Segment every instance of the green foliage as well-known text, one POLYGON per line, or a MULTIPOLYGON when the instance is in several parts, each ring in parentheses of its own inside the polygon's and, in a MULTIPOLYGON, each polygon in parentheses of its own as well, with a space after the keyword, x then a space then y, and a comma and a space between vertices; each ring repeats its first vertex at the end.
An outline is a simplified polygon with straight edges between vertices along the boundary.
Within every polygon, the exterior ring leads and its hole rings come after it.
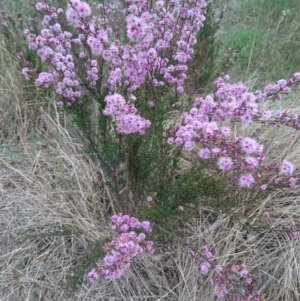
MULTIPOLYGON (((206 19, 204 23, 204 27, 198 32, 197 37, 197 42, 195 46, 195 54, 194 65, 196 65, 196 69, 198 78, 197 88, 199 88, 202 90, 211 86, 211 83, 215 76, 215 59, 220 45, 216 42, 215 37, 217 31, 219 27, 219 23, 215 23, 215 13, 219 3, 214 3, 214 5, 210 5, 206 15, 206 19)), ((215 2, 220 2, 219 0, 215 2)))
POLYGON ((199 31, 197 38, 198 40, 198 46, 200 50, 204 57, 202 58, 203 62, 202 71, 199 77, 199 83, 200 87, 206 86, 210 81, 212 76, 213 76, 212 72, 214 64, 215 54, 217 50, 218 46, 215 42, 214 36, 218 27, 213 22, 210 14, 210 18, 207 18, 204 24, 203 30, 199 31))
POLYGON ((178 236, 184 227, 185 222, 193 217, 197 216, 199 208, 202 204, 209 202, 214 208, 214 204, 220 203, 226 191, 226 185, 221 183, 215 178, 205 174, 203 167, 204 166, 198 165, 185 172, 183 175, 178 178, 171 181, 167 181, 162 184, 160 192, 154 197, 154 203, 151 208, 143 208, 135 214, 141 219, 149 220, 153 222, 153 229, 154 235, 159 235, 159 238, 162 239, 162 228, 170 235, 165 235, 164 239, 170 239, 170 236, 178 236), (184 206, 184 211, 182 212, 178 210, 178 206, 184 206))
MULTIPOLYGON (((32 69, 36 69, 37 73, 44 71, 44 66, 39 57, 37 56, 35 51, 29 49, 24 32, 29 26, 33 27, 35 30, 39 30, 40 22, 37 22, 39 14, 34 7, 36 1, 33 0, 25 1, 18 0, 14 1, 4 0, 0 5, 1 10, 0 23, 0 33, 1 37, 0 41, 0 45, 2 53, 2 58, 6 66, 13 65, 17 75, 18 71, 23 81, 21 84, 22 90, 22 99, 27 103, 22 106, 22 113, 27 115, 29 111, 25 112, 27 105, 33 108, 32 114, 40 114, 39 110, 42 103, 49 105, 54 104, 52 91, 39 88, 33 85, 33 81, 28 81, 21 74, 22 69, 29 66, 32 69)), ((19 120, 14 116, 12 115, 7 118, 10 118, 12 124, 16 124, 19 120)), ((5 74, 6 70, 3 67, 0 72, 1 74, 5 74)), ((28 133, 32 129, 28 127, 26 130, 28 133)), ((4 113, 8 115, 9 111, 4 113)), ((4 82, 0 84, 5 84, 4 82)))
POLYGON ((104 245, 110 241, 109 237, 104 239, 99 240, 89 245, 88 249, 81 253, 80 257, 75 259, 73 268, 71 270, 67 280, 69 288, 73 290, 77 287, 82 285, 86 278, 87 272, 94 268, 96 263, 103 259, 106 254, 103 249, 104 245))
POLYGON ((232 48, 236 54, 235 60, 238 62, 241 68, 246 69, 248 65, 249 54, 250 54, 252 50, 252 53, 255 58, 259 53, 259 48, 261 47, 263 40, 263 33, 261 28, 253 27, 252 28, 248 28, 233 30, 228 33, 228 39, 232 48))
MULTIPOLYGON (((85 145, 85 150, 97 164, 100 164, 105 174, 106 179, 106 183, 114 194, 116 201, 116 209, 125 213, 134 213, 146 193, 160 193, 161 184, 171 177, 175 167, 176 157, 179 157, 179 151, 173 151, 161 134, 173 126, 173 121, 168 122, 172 117, 170 111, 170 107, 179 109, 181 105, 176 94, 163 88, 159 88, 154 91, 150 88, 145 88, 136 94, 138 100, 135 104, 140 114, 145 118, 151 121, 152 125, 144 135, 125 135, 117 133, 115 127, 115 121, 102 113, 106 105, 105 98, 106 92, 99 82, 96 90, 91 90, 84 96, 80 105, 76 105, 64 108, 64 112, 72 114, 74 122, 81 131, 85 145), (155 106, 151 109, 148 104, 150 100, 155 102, 155 106)), ((78 68, 80 74, 82 67, 79 63, 78 68)), ((88 82, 85 87, 88 89, 88 82)))
POLYGON ((33 20, 37 15, 33 8, 33 3, 27 3, 27 5, 23 5, 26 3, 23 1, 18 0, 16 1, 3 1, 3 9, 1 19, 0 31, 3 35, 3 41, 5 44, 5 49, 12 54, 15 55, 20 52, 25 53, 27 58, 34 62, 36 56, 34 52, 28 49, 26 43, 26 39, 23 33, 24 29, 27 28, 25 20, 33 20), (7 24, 5 25, 1 24, 7 24))
POLYGON ((194 167, 184 173, 180 178, 176 180, 170 186, 170 183, 164 183, 162 191, 160 197, 168 208, 176 210, 177 206, 191 203, 194 204, 200 197, 217 198, 222 197, 222 188, 219 184, 213 177, 205 175, 203 171, 200 166, 194 167))
POLYGON ((300 35, 299 31, 300 13, 299 1, 295 0, 251 0, 241 1, 231 2, 225 16, 216 40, 221 44, 216 65, 216 72, 222 71, 227 73, 229 72, 234 80, 249 80, 249 78, 255 78, 259 84, 273 81, 279 78, 288 78, 293 72, 297 71, 295 68, 300 65, 300 35))

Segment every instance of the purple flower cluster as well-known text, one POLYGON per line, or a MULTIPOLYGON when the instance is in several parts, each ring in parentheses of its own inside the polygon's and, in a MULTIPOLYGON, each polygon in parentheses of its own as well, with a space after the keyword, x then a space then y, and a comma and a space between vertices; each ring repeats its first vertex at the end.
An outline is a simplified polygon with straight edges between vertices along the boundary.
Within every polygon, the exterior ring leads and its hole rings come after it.
MULTIPOLYGON (((295 178, 291 178, 293 171, 293 165, 289 162, 285 160, 279 170, 271 166, 264 166, 265 156, 263 153, 263 146, 254 139, 250 137, 241 137, 231 138, 231 132, 229 127, 220 127, 218 121, 239 121, 248 125, 251 121, 265 122, 271 118, 272 113, 268 111, 262 111, 260 105, 268 97, 276 95, 280 95, 281 90, 287 92, 284 88, 289 84, 285 81, 281 80, 268 92, 260 92, 253 93, 249 92, 245 84, 241 83, 232 84, 228 83, 229 75, 222 78, 218 78, 215 83, 216 88, 216 92, 205 97, 197 97, 189 114, 185 114, 181 116, 182 121, 181 125, 177 125, 170 131, 167 141, 170 145, 176 145, 184 151, 190 151, 195 147, 197 143, 202 146, 198 154, 201 159, 207 160, 216 161, 218 167, 221 171, 232 172, 234 179, 238 182, 240 187, 249 188, 258 182, 259 174, 260 170, 265 170, 279 172, 283 177, 276 181, 281 181, 281 185, 292 188, 296 187, 295 178)), ((290 125, 295 128, 300 127, 300 118, 295 113, 293 119, 293 124, 289 124, 291 118, 284 116, 285 124, 290 125)), ((290 85, 300 83, 296 73, 293 78, 289 81, 290 85)), ((276 124, 281 124, 282 116, 278 116, 276 124)), ((264 191, 267 187, 263 186, 264 191)), ((279 184, 274 182, 275 186, 279 184)))
MULTIPOLYGON (((62 98, 66 100, 66 105, 70 106, 77 101, 82 94, 80 86, 80 80, 77 73, 77 68, 75 67, 74 60, 71 49, 76 40, 72 39, 72 33, 62 30, 61 25, 57 22, 58 15, 62 13, 62 9, 57 9, 41 3, 37 3, 36 8, 41 11, 46 11, 47 13, 44 17, 42 23, 43 28, 40 35, 35 35, 33 28, 25 30, 30 49, 36 50, 39 57, 49 65, 49 72, 41 72, 35 82, 35 84, 44 88, 48 88, 52 85, 54 85, 57 94, 62 98)), ((28 68, 23 69, 23 73, 28 79, 28 68)))
POLYGON ((67 19, 71 22, 77 23, 80 19, 89 17, 91 14, 91 9, 89 5, 85 2, 83 2, 79 0, 71 0, 70 2, 70 6, 67 10, 66 13, 67 19))
POLYGON ((150 127, 151 124, 150 121, 143 118, 135 114, 137 110, 132 103, 126 103, 125 99, 119 94, 114 94, 112 95, 106 96, 105 100, 107 105, 103 112, 106 115, 113 116, 117 124, 117 131, 120 133, 130 134, 135 133, 142 135, 145 133, 146 128, 150 127))
MULTIPOLYGON (((82 94, 87 92, 86 88, 94 89, 100 81, 110 94, 125 92, 130 93, 138 89, 143 85, 158 87, 168 84, 175 87, 178 93, 182 93, 184 80, 186 79, 187 63, 193 55, 193 46, 196 42, 195 35, 203 25, 207 5, 211 0, 197 0, 183 1, 179 0, 163 1, 156 1, 154 5, 144 0, 127 0, 124 8, 119 1, 97 5, 99 16, 92 16, 92 10, 88 3, 78 0, 71 0, 66 11, 40 3, 36 3, 36 9, 45 14, 40 35, 35 35, 33 28, 25 31, 29 44, 29 48, 36 50, 41 59, 48 64, 48 72, 42 72, 36 80, 36 85, 45 88, 53 86, 60 97, 59 106, 75 104, 82 94), (75 34, 63 30, 63 20, 67 20, 75 29, 75 34), (78 62, 84 67, 85 75, 78 68, 78 62), (121 29, 115 23, 121 24, 125 22, 126 26, 121 29), (88 87, 83 84, 87 79, 88 87)), ((123 114, 121 109, 118 115, 112 114, 118 121, 117 130, 122 133, 142 133, 149 125, 143 118, 127 113, 123 114), (132 124, 137 125, 134 130, 132 124)), ((23 70, 24 75, 28 78, 28 70, 23 70)), ((110 111, 112 107, 108 107, 104 112, 110 111)))
POLYGON ((245 264, 241 264, 239 265, 233 264, 228 267, 224 267, 218 263, 216 264, 212 262, 214 261, 213 254, 207 246, 203 246, 198 254, 192 250, 189 250, 190 255, 198 262, 198 269, 202 275, 206 275, 210 272, 214 274, 210 281, 211 284, 216 286, 217 289, 215 294, 218 299, 222 298, 226 300, 235 301, 260 301, 263 296, 262 294, 257 292, 253 294, 253 281, 249 274, 249 273, 245 264))
POLYGON ((88 275, 89 282, 93 282, 101 276, 110 279, 116 279, 121 277, 125 270, 129 268, 132 258, 144 252, 145 251, 151 254, 154 254, 153 242, 146 240, 146 233, 150 233, 152 230, 149 222, 147 221, 140 222, 137 218, 131 217, 127 215, 122 215, 121 213, 117 215, 113 215, 111 219, 113 223, 112 229, 120 235, 114 238, 110 243, 105 245, 104 249, 107 254, 104 258, 102 262, 98 264, 98 267, 91 270, 88 275), (141 232, 138 234, 135 232, 137 231, 141 232))
POLYGON ((290 238, 293 240, 294 240, 298 239, 298 235, 295 229, 291 229, 289 233, 290 238))
POLYGON ((115 90, 117 86, 126 87, 128 92, 132 92, 136 90, 144 83, 156 86, 161 86, 168 83, 176 87, 179 93, 183 92, 183 84, 186 77, 187 65, 194 51, 192 47, 196 42, 195 34, 203 25, 205 11, 208 1, 200 0, 182 1, 178 0, 166 1, 156 1, 154 8, 146 1, 127 0, 127 7, 122 9, 118 4, 99 5, 100 13, 100 23, 108 24, 106 32, 92 21, 90 27, 91 31, 88 35, 87 41, 94 56, 101 56, 106 62, 109 72, 109 79, 106 86, 111 90, 115 90), (117 10, 123 16, 126 26, 125 31, 115 30, 110 22, 115 18, 117 10), (119 43, 121 37, 127 40, 126 44, 119 43))

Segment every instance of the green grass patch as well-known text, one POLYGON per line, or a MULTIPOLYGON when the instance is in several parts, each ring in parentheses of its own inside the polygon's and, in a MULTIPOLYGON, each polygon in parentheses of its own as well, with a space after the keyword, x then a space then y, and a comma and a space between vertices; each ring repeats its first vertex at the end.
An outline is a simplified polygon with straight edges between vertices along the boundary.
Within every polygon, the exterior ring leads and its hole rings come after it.
POLYGON ((238 0, 232 1, 229 5, 228 10, 221 24, 217 39, 221 44, 215 73, 222 72, 229 73, 235 80, 247 80, 251 79, 258 83, 267 83, 282 78, 287 78, 300 67, 300 10, 299 1, 295 0, 238 0))

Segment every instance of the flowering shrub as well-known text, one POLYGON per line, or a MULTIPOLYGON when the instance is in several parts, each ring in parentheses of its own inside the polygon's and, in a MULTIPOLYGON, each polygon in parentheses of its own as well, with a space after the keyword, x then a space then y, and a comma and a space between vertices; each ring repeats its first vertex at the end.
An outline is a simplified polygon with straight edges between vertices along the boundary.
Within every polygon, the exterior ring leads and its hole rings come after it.
POLYGON ((288 81, 280 80, 274 85, 269 85, 261 91, 257 90, 255 93, 249 92, 247 87, 242 83, 232 84, 228 83, 229 77, 228 75, 223 78, 218 78, 215 82, 216 92, 205 97, 197 97, 189 114, 182 115, 182 124, 174 126, 167 139, 168 143, 172 145, 176 145, 184 151, 191 151, 198 143, 202 147, 198 154, 201 159, 205 160, 216 161, 219 169, 226 172, 231 172, 233 179, 243 188, 251 188, 255 184, 260 185, 262 190, 267 190, 267 184, 261 183, 260 179, 263 172, 271 172, 279 174, 272 184, 276 186, 295 188, 297 180, 299 182, 299 175, 292 177, 294 168, 292 163, 286 160, 282 164, 280 168, 275 165, 267 165, 264 163, 266 158, 263 152, 263 146, 253 138, 240 136, 232 139, 230 128, 224 126, 220 128, 218 121, 235 121, 247 124, 254 122, 260 122, 273 126, 284 125, 299 130, 300 128, 300 118, 297 113, 291 116, 278 112, 274 114, 267 110, 262 110, 261 105, 266 99, 275 98, 280 100, 283 94, 288 94, 291 90, 291 86, 298 85, 300 81, 300 73, 295 73, 293 77, 288 81))
POLYGON ((255 287, 245 264, 232 264, 225 267, 218 263, 216 259, 214 259, 213 254, 207 246, 203 246, 200 252, 196 253, 196 252, 190 249, 189 251, 190 255, 194 258, 198 265, 199 272, 205 276, 211 273, 213 274, 210 281, 211 285, 216 286, 216 291, 215 296, 219 299, 234 301, 262 301, 265 295, 255 291, 255 287))
POLYGON ((105 245, 103 249, 107 253, 102 262, 98 264, 98 267, 91 270, 88 275, 89 282, 93 282, 100 276, 110 279, 111 278, 115 279, 120 278, 126 269, 129 268, 132 258, 144 252, 145 251, 151 254, 154 254, 153 242, 145 240, 146 238, 146 233, 150 233, 152 230, 149 222, 145 221, 141 222, 137 219, 126 215, 119 214, 117 215, 113 215, 111 219, 113 223, 112 229, 120 235, 113 239, 110 243, 105 245), (136 231, 140 232, 138 235, 136 231))
POLYGON ((123 3, 119 1, 90 6, 85 1, 71 0, 67 8, 57 8, 38 2, 35 7, 43 17, 40 29, 34 29, 30 24, 25 32, 30 49, 35 51, 46 66, 47 70, 39 73, 36 79, 34 71, 27 66, 22 71, 27 80, 33 79, 36 86, 47 89, 54 89, 58 98, 57 105, 74 116, 74 121, 85 135, 89 147, 88 151, 105 170, 106 182, 114 192, 117 205, 122 212, 135 211, 141 199, 146 195, 155 193, 159 195, 164 184, 176 168, 178 153, 169 158, 170 148, 161 135, 167 128, 164 121, 170 118, 170 107, 179 100, 179 94, 184 91, 184 82, 187 76, 188 62, 192 58, 196 41, 195 35, 203 25, 207 6, 212 1, 200 0, 183 1, 179 0, 148 2, 144 0, 131 0, 123 3), (99 112, 95 113, 95 104, 99 112), (94 119, 97 114, 98 121, 94 119))
MULTIPOLYGON (((69 31, 64 31, 59 21, 59 15, 64 13, 62 8, 57 9, 41 3, 37 3, 36 9, 44 13, 41 34, 37 36, 31 28, 25 31, 29 44, 29 48, 37 51, 40 58, 48 64, 50 72, 42 72, 35 81, 35 85, 47 88, 52 85, 61 99, 58 103, 59 106, 70 106, 79 102, 85 88, 104 90, 110 95, 105 98, 107 105, 103 113, 115 117, 118 132, 127 134, 134 133, 144 134, 144 129, 148 127, 151 123, 135 115, 137 111, 133 102, 127 102, 116 91, 131 93, 140 88, 142 84, 155 87, 169 84, 175 87, 178 94, 183 92, 183 84, 186 77, 187 63, 191 58, 194 51, 192 47, 196 42, 195 34, 203 25, 205 10, 208 1, 202 0, 195 0, 182 4, 177 0, 167 1, 157 1, 153 7, 145 1, 126 1, 126 6, 122 7, 120 1, 97 6, 99 16, 93 18, 91 7, 85 2, 78 0, 71 0, 64 17, 76 30, 76 36, 69 31), (114 26, 118 11, 123 13, 120 22, 125 22, 125 32, 114 26), (77 63, 85 65, 85 74, 78 74, 77 63), (82 85, 85 80, 89 84, 82 85)), ((28 68, 22 71, 28 78, 28 68)))
MULTIPOLYGON (((252 93, 244 83, 230 84, 228 75, 216 79, 214 93, 196 98, 192 108, 181 117, 181 124, 174 125, 172 110, 180 108, 180 96, 184 91, 184 83, 187 77, 188 63, 193 57, 196 34, 203 25, 209 0, 179 0, 159 1, 131 0, 103 3, 93 7, 84 1, 71 0, 67 8, 57 8, 38 2, 35 7, 43 17, 40 29, 36 30, 29 25, 25 31, 30 49, 36 52, 45 65, 46 70, 38 74, 27 66, 22 71, 26 79, 33 80, 37 87, 54 90, 57 97, 57 106, 72 114, 75 123, 83 133, 89 147, 87 151, 104 170, 105 184, 111 188, 117 209, 123 213, 135 214, 140 206, 140 200, 147 199, 147 207, 154 211, 160 203, 160 221, 170 209, 183 216, 190 210, 183 199, 191 203, 201 196, 214 193, 199 191, 195 179, 203 179, 198 171, 186 183, 183 175, 173 186, 174 172, 178 166, 180 151, 191 151, 197 146, 201 146, 198 155, 202 161, 215 163, 220 172, 228 174, 232 184, 247 189, 257 187, 264 192, 274 188, 295 188, 299 181, 299 175, 294 174, 294 165, 286 160, 277 164, 267 163, 263 145, 254 137, 234 137, 229 126, 220 126, 221 122, 238 122, 246 125, 256 122, 271 126, 286 126, 300 130, 300 117, 296 114, 290 116, 286 113, 263 110, 262 105, 266 100, 279 100, 300 83, 300 72, 295 73, 288 81, 282 79, 252 93), (268 183, 263 173, 275 175, 274 181, 268 183)), ((89 273, 88 278, 92 283, 100 276, 107 278, 119 278, 129 266, 132 258, 145 251, 153 254, 152 242, 144 239, 151 230, 149 221, 142 222, 128 215, 119 214, 112 217, 113 229, 120 235, 105 246, 106 255, 101 263, 89 273)), ((203 247, 200 255, 191 254, 199 261, 199 271, 204 275, 213 270, 216 275, 211 282, 218 287, 217 297, 232 300, 259 300, 262 296, 247 288, 252 282, 245 265, 234 265, 227 267, 212 263, 213 256, 207 247, 203 247), (242 281, 243 290, 232 284, 242 281)), ((290 233, 292 240, 298 237, 294 228, 290 233)))
MULTIPOLYGON (((25 30, 30 48, 36 50, 41 59, 47 63, 50 72, 41 72, 35 81, 36 85, 45 88, 54 87, 60 99, 57 106, 84 106, 82 101, 89 92, 96 90, 100 96, 103 116, 111 116, 116 132, 122 134, 135 134, 144 135, 152 121, 139 115, 136 106, 143 102, 131 93, 136 92, 143 97, 156 96, 154 90, 164 86, 175 87, 175 93, 182 93, 187 69, 187 63, 192 57, 193 49, 196 39, 194 35, 203 25, 205 10, 209 1, 201 0, 192 0, 185 4, 175 0, 166 2, 158 0, 153 6, 146 1, 127 1, 123 8, 119 2, 97 5, 98 17, 93 17, 91 7, 85 2, 78 0, 71 0, 66 11, 40 3, 36 4, 36 9, 44 14, 40 36, 35 34, 33 29, 25 30), (61 24, 64 19, 75 28, 76 34, 63 29, 61 24), (114 17, 125 23, 124 30, 115 27, 114 17)), ((300 129, 300 117, 296 114, 291 116, 278 112, 274 115, 268 110, 261 110, 261 104, 271 98, 280 100, 283 94, 289 94, 292 87, 300 82, 300 73, 296 73, 289 81, 281 80, 253 93, 242 83, 230 84, 228 75, 215 81, 216 93, 201 97, 197 97, 189 114, 182 115, 182 124, 174 126, 169 132, 167 139, 168 144, 178 146, 184 151, 191 151, 198 143, 202 147, 198 154, 201 159, 215 161, 220 170, 231 174, 234 181, 242 188, 250 188, 258 184, 263 191, 267 190, 269 183, 261 183, 261 173, 270 171, 279 175, 271 185, 292 188, 296 186, 299 176, 292 177, 293 167, 290 162, 284 161, 281 167, 266 164, 262 145, 251 137, 237 137, 232 140, 230 128, 225 126, 219 128, 218 121, 235 121, 247 124, 254 122, 262 122, 273 126, 282 125, 300 129)), ((148 100, 148 111, 155 107, 153 100, 148 100)), ((30 77, 30 70, 26 68, 22 70, 26 78, 30 77)), ((163 118, 167 112, 158 107, 163 118)), ((102 131, 107 135, 110 126, 102 131)), ((101 123, 107 125, 108 120, 104 119, 101 123)), ((141 108, 147 116, 145 105, 141 108)), ((117 189, 118 184, 114 183, 115 189, 117 189)))

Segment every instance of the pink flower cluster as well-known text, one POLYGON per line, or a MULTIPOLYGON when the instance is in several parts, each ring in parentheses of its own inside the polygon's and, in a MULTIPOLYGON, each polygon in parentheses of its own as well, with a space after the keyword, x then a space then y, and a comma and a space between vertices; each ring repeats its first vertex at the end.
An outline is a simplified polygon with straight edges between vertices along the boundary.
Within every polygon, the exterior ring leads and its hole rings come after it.
POLYGON ((115 94, 106 96, 105 100, 107 105, 103 112, 106 115, 112 116, 115 118, 117 125, 117 131, 120 133, 130 134, 135 133, 142 135, 145 133, 146 128, 150 127, 151 124, 150 121, 143 118, 135 114, 137 110, 132 103, 126 103, 125 99, 119 94, 115 94))
POLYGON ((294 240, 298 239, 298 235, 295 229, 291 229, 293 230, 290 230, 289 235, 292 240, 294 240))
MULTIPOLYGON (((195 35, 202 26, 205 19, 206 7, 210 0, 195 0, 185 1, 181 0, 161 1, 156 1, 154 5, 147 1, 141 0, 128 0, 123 8, 121 1, 111 1, 97 5, 99 16, 92 16, 92 10, 87 2, 78 0, 71 0, 66 11, 49 6, 38 2, 35 8, 45 14, 42 24, 43 28, 40 35, 35 35, 33 28, 25 31, 31 49, 37 50, 37 54, 48 64, 48 72, 41 73, 36 81, 36 85, 46 88, 53 86, 61 99, 58 106, 69 105, 80 102, 79 97, 89 89, 108 90, 108 94, 130 93, 138 89, 143 85, 158 87, 168 84, 174 87, 178 93, 182 93, 184 81, 186 79, 187 63, 193 55, 193 46, 196 42, 195 35), (71 32, 63 30, 65 19, 76 29, 71 32), (126 27, 120 28, 116 25, 125 23, 126 27), (87 79, 89 85, 84 84, 87 79), (79 66, 84 67, 83 72, 79 66)), ((150 123, 137 115, 120 110, 118 115, 112 114, 118 121, 117 130, 122 133, 143 133, 150 123)), ((28 78, 28 70, 23 70, 24 75, 28 78)), ((105 111, 105 114, 113 108, 109 107, 105 111)), ((149 102, 149 106, 153 106, 154 102, 149 102)), ((129 111, 133 109, 131 105, 129 111)))
MULTIPOLYGON (((110 4, 99 5, 100 15, 98 23, 107 24, 107 28, 104 32, 93 20, 89 25, 87 41, 94 56, 101 56, 106 62, 109 78, 106 84, 110 90, 115 90, 117 86, 126 87, 128 92, 133 92, 145 83, 155 86, 161 86, 168 83, 176 87, 180 94, 183 90, 183 84, 186 77, 187 65, 194 51, 192 47, 196 42, 195 34, 203 25, 205 11, 208 1, 200 0, 182 1, 178 0, 166 1, 157 1, 153 6, 147 1, 128 0, 126 8, 122 8, 117 1, 110 4), (113 22, 120 17, 124 18, 126 26, 125 31, 114 30, 113 22), (122 39, 127 39, 127 44, 118 43, 122 39)), ((76 26, 82 28, 81 23, 76 26)))
POLYGON ((66 12, 66 16, 69 21, 72 22, 76 23, 82 19, 89 17, 91 14, 91 9, 88 3, 80 1, 81 0, 72 0, 68 3, 70 3, 70 5, 66 12))
POLYGON ((94 282, 101 276, 110 279, 116 279, 121 277, 125 270, 129 268, 132 258, 146 251, 151 254, 154 254, 153 242, 146 240, 146 233, 150 233, 152 230, 149 222, 147 221, 140 222, 137 218, 131 217, 127 215, 122 215, 121 213, 117 215, 113 215, 111 219, 113 223, 112 229, 120 235, 116 237, 110 243, 105 245, 104 249, 107 253, 102 262, 98 264, 98 267, 91 270, 88 275, 89 282, 94 282), (138 235, 136 231, 140 233, 138 235))
MULTIPOLYGON (((80 87, 80 80, 78 76, 78 71, 75 65, 71 49, 73 44, 78 44, 77 40, 72 38, 72 33, 62 30, 61 25, 57 22, 58 15, 62 13, 62 9, 57 9, 41 3, 37 3, 36 6, 37 10, 46 11, 49 13, 44 16, 42 23, 43 28, 40 35, 35 34, 32 28, 25 30, 30 49, 36 50, 39 57, 48 64, 50 72, 41 72, 35 82, 35 84, 44 88, 48 88, 52 85, 54 85, 57 94, 62 98, 66 100, 66 105, 70 106, 77 101, 82 94, 82 90, 80 87)), ((28 79, 28 67, 23 72, 28 79)))
MULTIPOLYGON (((282 186, 293 188, 296 186, 296 179, 291 177, 293 170, 293 165, 285 160, 279 170, 272 166, 268 166, 264 165, 265 157, 263 153, 263 146, 254 139, 250 137, 241 137, 231 138, 231 129, 225 126, 221 127, 218 122, 221 121, 239 121, 245 124, 248 124, 253 121, 260 122, 265 122, 271 118, 271 112, 261 110, 260 103, 275 95, 280 95, 281 91, 287 94, 288 90, 283 88, 299 83, 297 72, 292 79, 288 82, 281 80, 272 89, 267 92, 261 92, 251 93, 243 83, 232 84, 228 83, 229 77, 219 78, 215 81, 216 92, 205 97, 197 97, 192 108, 189 113, 181 116, 182 123, 173 127, 167 138, 167 142, 171 145, 176 145, 184 151, 190 151, 195 147, 197 143, 202 146, 198 154, 200 158, 205 160, 216 161, 219 169, 226 172, 231 171, 234 179, 238 182, 240 187, 249 188, 259 182, 259 174, 261 170, 274 171, 280 173, 284 177, 277 179, 278 183, 274 182, 276 186, 280 181, 282 186)), ((298 115, 294 115, 294 121, 291 125, 289 117, 285 116, 285 124, 300 129, 300 118, 298 123, 298 115)), ((281 116, 272 121, 272 125, 281 123, 281 116)), ((266 190, 267 186, 262 186, 262 190, 266 190)))
POLYGON ((179 207, 178 205, 178 210, 182 212, 183 210, 184 212, 184 207, 180 205, 179 207))
POLYGON ((209 283, 218 287, 215 294, 218 299, 224 298, 225 300, 236 301, 260 301, 263 296, 265 296, 257 292, 253 294, 252 292, 254 288, 252 279, 249 275, 249 273, 245 264, 238 265, 234 264, 228 267, 223 267, 222 265, 213 263, 213 254, 207 246, 203 246, 198 254, 192 250, 189 250, 190 255, 199 263, 198 269, 202 275, 206 275, 210 272, 212 272, 213 276, 209 283))

